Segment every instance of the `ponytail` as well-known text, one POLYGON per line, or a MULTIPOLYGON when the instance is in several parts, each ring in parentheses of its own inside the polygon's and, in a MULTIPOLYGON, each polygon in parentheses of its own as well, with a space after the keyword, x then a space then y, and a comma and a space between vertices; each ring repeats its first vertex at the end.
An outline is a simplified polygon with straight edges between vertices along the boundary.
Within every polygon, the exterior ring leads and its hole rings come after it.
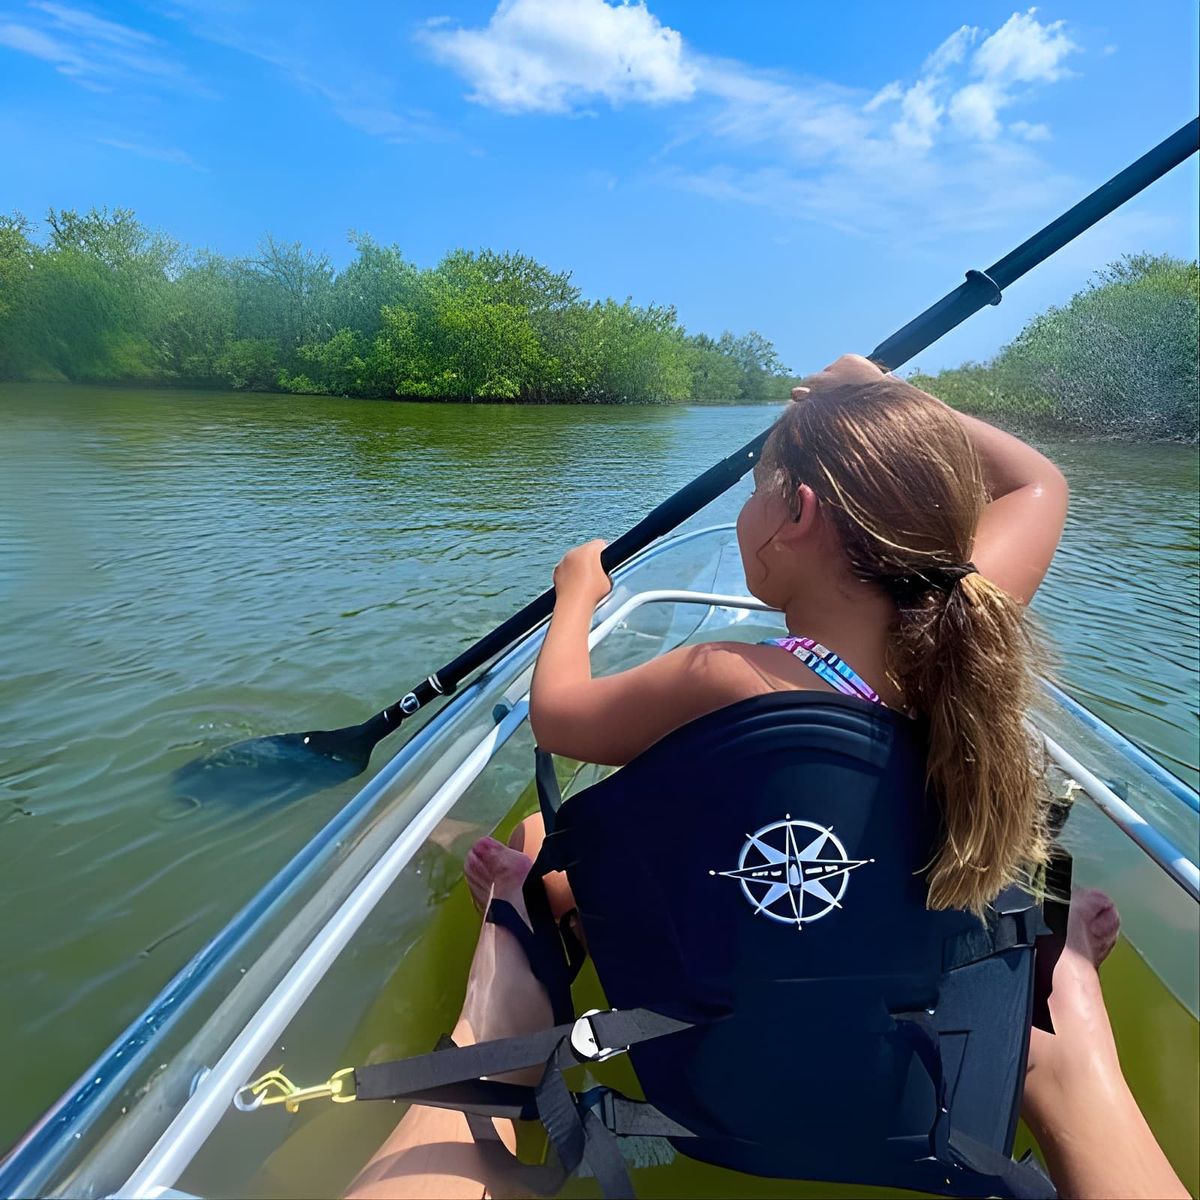
POLYGON ((1032 699, 1035 640, 1023 609, 1007 593, 976 572, 951 581, 947 590, 933 587, 898 604, 898 616, 890 643, 891 668, 912 712, 927 728, 929 791, 940 807, 943 835, 928 872, 928 906, 935 909, 966 909, 980 914, 1004 886, 1019 878, 1027 878, 1048 859, 1048 843, 1042 787, 1024 717, 1032 699))
POLYGON ((888 668, 911 714, 924 724, 928 741, 928 791, 940 808, 943 832, 928 868, 928 907, 965 909, 981 914, 1007 884, 1030 881, 1049 856, 1043 773, 1024 721, 1034 690, 1034 664, 1043 656, 1021 605, 967 562, 988 498, 981 465, 960 423, 946 407, 900 380, 888 378, 872 384, 831 384, 784 412, 764 448, 763 465, 774 470, 783 496, 794 497, 799 484, 809 485, 832 518, 852 572, 890 595, 897 613, 888 641, 888 668))

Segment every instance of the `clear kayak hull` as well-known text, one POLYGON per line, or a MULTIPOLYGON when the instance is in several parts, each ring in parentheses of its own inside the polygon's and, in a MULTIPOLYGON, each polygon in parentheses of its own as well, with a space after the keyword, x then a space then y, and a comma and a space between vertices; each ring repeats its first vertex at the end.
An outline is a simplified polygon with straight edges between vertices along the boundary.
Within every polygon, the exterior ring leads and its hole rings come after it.
MULTIPOLYGON (((460 879, 463 855, 477 836, 505 830, 532 809, 532 749, 525 699, 541 629, 510 650, 424 724, 308 846, 193 960, 105 1055, 0 1164, 0 1195, 301 1196, 342 1193, 402 1114, 395 1104, 313 1105, 293 1116, 280 1108, 248 1114, 232 1105, 237 1089, 267 1069, 283 1066, 294 1080, 319 1081, 339 1067, 423 1052, 453 1023, 479 922, 460 879)), ((1080 883, 1109 890, 1122 912, 1124 938, 1105 970, 1106 993, 1132 1083, 1160 1140, 1188 1186, 1196 1188, 1197 962, 1200 916, 1194 848, 1200 840, 1195 794, 1071 701, 1049 688, 1032 721, 1048 740, 1051 786, 1079 795, 1066 829, 1080 883)), ((614 671, 692 640, 754 640, 782 633, 781 617, 748 598, 732 530, 724 527, 683 534, 653 547, 616 574, 613 592, 597 612, 592 638, 597 671, 614 671)), ((750 1180, 681 1159, 668 1162, 650 1142, 634 1178, 640 1194, 798 1194, 794 1183, 750 1180)), ((626 1090, 636 1085, 620 1062, 604 1066, 626 1090)), ((571 786, 586 786, 600 769, 579 765, 571 786)), ((579 987, 599 1000, 597 983, 585 976, 579 987)))

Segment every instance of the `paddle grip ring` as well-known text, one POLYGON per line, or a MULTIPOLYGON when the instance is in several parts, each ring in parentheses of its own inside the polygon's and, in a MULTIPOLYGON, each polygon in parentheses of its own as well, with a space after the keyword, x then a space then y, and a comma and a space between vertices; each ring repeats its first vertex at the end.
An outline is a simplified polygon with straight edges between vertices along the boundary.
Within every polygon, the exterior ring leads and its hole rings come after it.
POLYGON ((983 271, 975 269, 971 269, 966 272, 966 279, 970 282, 982 281, 992 289, 993 294, 987 304, 994 306, 1000 304, 1003 297, 1002 289, 990 275, 983 271))

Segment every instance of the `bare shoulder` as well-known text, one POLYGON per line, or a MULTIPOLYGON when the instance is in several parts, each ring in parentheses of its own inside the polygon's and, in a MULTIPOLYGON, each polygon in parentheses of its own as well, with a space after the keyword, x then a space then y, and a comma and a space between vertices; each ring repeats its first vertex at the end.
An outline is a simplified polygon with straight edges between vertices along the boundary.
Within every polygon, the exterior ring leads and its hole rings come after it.
POLYGON ((778 684, 769 670, 772 661, 771 648, 739 642, 714 641, 683 648, 680 652, 679 670, 697 683, 713 699, 726 704, 774 689, 778 684))

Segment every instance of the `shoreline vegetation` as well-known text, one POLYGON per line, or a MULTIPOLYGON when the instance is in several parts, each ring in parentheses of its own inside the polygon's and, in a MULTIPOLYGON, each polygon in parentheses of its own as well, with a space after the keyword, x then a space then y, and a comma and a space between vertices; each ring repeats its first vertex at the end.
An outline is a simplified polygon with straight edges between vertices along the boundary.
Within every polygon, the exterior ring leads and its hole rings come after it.
MULTIPOLYGON (((454 250, 432 269, 407 262, 400 249, 352 232, 355 258, 338 272, 325 256, 265 236, 253 258, 236 259, 189 249, 140 223, 131 210, 49 210, 44 241, 22 215, 0 216, 0 380, 288 393, 430 401, 546 403, 727 404, 784 403, 795 380, 760 333, 689 334, 672 306, 585 300, 567 272, 555 272, 522 254, 454 250)), ((1199 434, 1200 276, 1196 261, 1132 254, 1102 270, 1064 306, 1042 312, 990 360, 928 374, 914 367, 910 380, 955 407, 1011 427, 1074 436, 1195 442, 1199 434)))
POLYGON ((34 225, 19 215, 0 217, 0 379, 265 391, 396 399, 560 403, 783 403, 793 383, 769 341, 757 333, 688 334, 672 306, 585 300, 567 272, 555 272, 522 254, 454 250, 429 270, 407 261, 397 246, 382 246, 366 235, 350 234, 357 255, 339 272, 327 257, 266 236, 252 258, 230 259, 208 251, 193 252, 139 223, 131 210, 49 210, 45 243, 36 242, 34 225))
POLYGON ((1014 429, 1135 441, 1198 442, 1200 421, 1200 265, 1166 256, 1129 255, 1097 272, 1089 284, 1062 307, 1052 307, 1029 322, 1016 338, 988 361, 927 374, 915 367, 908 380, 955 408, 1014 429))

